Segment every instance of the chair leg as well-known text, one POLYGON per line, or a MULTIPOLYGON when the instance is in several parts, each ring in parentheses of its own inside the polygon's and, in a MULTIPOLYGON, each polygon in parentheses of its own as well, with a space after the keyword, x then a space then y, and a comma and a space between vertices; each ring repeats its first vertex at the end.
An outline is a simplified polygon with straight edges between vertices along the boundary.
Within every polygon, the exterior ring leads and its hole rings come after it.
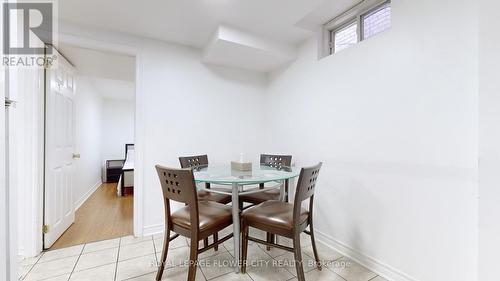
POLYGON ((285 181, 285 202, 289 202, 289 181, 287 178, 285 181))
POLYGON ((203 240, 204 247, 206 247, 210 244, 209 243, 208 237, 203 240))
POLYGON ((194 240, 198 240, 192 238, 191 242, 190 251, 189 271, 188 272, 188 281, 195 281, 196 275, 197 266, 198 252, 198 241, 192 241, 194 240))
MULTIPOLYGON (((268 243, 272 243, 272 234, 268 232, 266 234, 266 240, 268 243)), ((270 251, 271 247, 267 245, 266 246, 266 250, 269 251, 270 251)))
MULTIPOLYGON (((215 244, 218 240, 218 233, 214 233, 213 236, 213 241, 215 244)), ((215 245, 214 248, 215 251, 218 251, 218 245, 215 245)))
POLYGON ((157 272, 156 279, 157 281, 161 280, 162 276, 165 266, 166 259, 167 257, 169 244, 170 238, 170 231, 167 226, 165 230, 163 247, 162 252, 162 256, 160 261, 160 265, 157 272))
MULTIPOLYGON (((276 241, 276 235, 271 233, 267 233, 267 242, 270 243, 275 243, 276 241)), ((271 246, 266 246, 266 250, 270 252, 271 246)))
POLYGON ((312 219, 309 228, 310 226, 310 234, 311 242, 313 250, 315 260, 318 270, 320 270, 322 269, 321 264, 317 250, 316 244, 315 241, 314 233, 314 229, 312 221, 312 219))
POLYGON ((247 258, 248 242, 248 238, 249 228, 248 226, 243 224, 242 227, 242 243, 241 262, 241 271, 242 273, 246 273, 247 258))
POLYGON ((305 281, 305 277, 304 273, 303 264, 301 253, 300 238, 300 232, 296 233, 295 233, 293 241, 294 251, 295 265, 297 273, 297 277, 298 281, 305 281))

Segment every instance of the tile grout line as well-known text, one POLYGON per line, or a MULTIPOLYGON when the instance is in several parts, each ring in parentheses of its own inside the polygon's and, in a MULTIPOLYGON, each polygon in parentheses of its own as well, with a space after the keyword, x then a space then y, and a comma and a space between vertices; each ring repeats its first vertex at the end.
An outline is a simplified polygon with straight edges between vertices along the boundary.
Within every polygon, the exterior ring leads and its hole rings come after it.
MULTIPOLYGON (((203 268, 202 270, 201 265, 200 267, 198 263, 197 269, 198 268, 199 268, 201 273, 203 276, 204 279, 205 277, 205 281, 209 280, 208 279, 206 275, 205 276, 205 272, 203 272, 203 268)), ((195 262, 198 262, 199 263, 200 259, 199 259, 195 262)))
MULTIPOLYGON (((154 258, 156 262, 156 265, 159 265, 159 262, 157 256, 155 243, 154 239, 155 240, 153 235, 151 235, 151 241, 153 245, 153 252, 154 258)), ((158 270, 159 269, 156 269, 156 273, 158 270)))
MULTIPOLYGON (((203 277, 205 280, 206 281, 208 281, 208 279, 200 266, 198 264, 197 269, 199 268, 200 272, 202 273, 203 277)), ((222 274, 221 276, 223 276, 222 274)), ((199 263, 199 260, 198 261, 199 263)))
POLYGON ((119 242, 117 255, 115 267, 114 277, 113 280, 116 281, 117 275, 117 271, 119 258, 120 254, 121 246, 121 242, 122 238, 120 238, 119 242))
MULTIPOLYGON (((323 266, 323 268, 325 268, 334 274, 338 276, 342 279, 347 281, 348 280, 344 278, 344 277, 337 273, 333 270, 326 266, 323 266)), ((345 257, 346 256, 342 256, 336 259, 333 259, 333 262, 337 261, 345 257)))
MULTIPOLYGON (((116 263, 117 262, 108 262, 110 263, 106 263, 97 265, 82 269, 82 270, 77 271, 73 271, 73 273, 84 271, 88 270, 93 269, 104 266, 116 263)), ((112 250, 119 247, 115 247, 113 248, 105 249, 91 252, 83 253, 82 252, 81 256, 98 252, 103 251, 112 250)), ((60 259, 52 260, 55 261, 60 260, 66 258, 62 258, 60 259)), ((68 258, 73 257, 75 256, 68 256, 70 257, 65 257, 68 258)), ((128 258, 127 260, 129 260, 128 258)), ((51 260, 50 262, 52 262, 51 260)), ((43 264, 42 262, 41 264, 43 264)), ((64 275, 63 273, 62 275, 64 275)))
POLYGON ((146 276, 154 272, 148 272, 150 273, 146 273, 136 276, 124 279, 122 280, 125 281, 133 279, 137 279, 135 278, 146 276))
MULTIPOLYGON (((119 247, 119 245, 115 246, 109 246, 105 248, 94 250, 90 250, 87 252, 82 253, 84 254, 94 253, 97 252, 107 250, 113 249, 119 247)), ((105 240, 103 241, 93 242, 87 243, 84 245, 92 244, 100 242, 103 242, 107 240, 105 240)), ((116 239, 121 239, 119 238, 114 238, 116 239)), ((115 239, 111 239, 109 240, 113 240, 115 239)), ((121 240, 117 240, 119 241, 121 240)))
POLYGON ((245 274, 253 281, 255 281, 248 272, 246 273, 245 274))
MULTIPOLYGON (((232 272, 225 273, 216 277, 214 277, 210 279, 205 279, 208 281, 220 278, 221 277, 231 274, 235 274, 235 272, 234 271, 230 271, 232 272)), ((250 276, 246 273, 244 275, 250 276)), ((241 272, 237 274, 241 274, 243 275, 241 272)), ((253 280, 252 278, 249 279, 253 280)))
POLYGON ((80 250, 80 254, 79 254, 75 264, 73 267, 73 268, 68 278, 68 281, 70 280, 77 265, 81 256, 82 255, 85 248, 86 244, 84 244, 81 251, 80 250))
POLYGON ((156 256, 156 251, 157 253, 156 248, 155 240, 153 237, 153 248, 155 256, 156 256))
POLYGON ((21 280, 25 280, 28 275, 32 270, 34 267, 38 262, 41 258, 43 256, 44 252, 42 250, 42 252, 36 260, 35 263, 32 264, 29 269, 26 273, 21 279, 21 280))
MULTIPOLYGON (((197 270, 199 269, 202 274, 204 279, 205 279, 205 281, 209 280, 208 279, 203 271, 203 270, 199 265, 198 263, 197 270)), ((197 262, 199 263, 199 259, 200 260, 198 256, 197 262)), ((199 241, 198 243, 198 248, 199 246, 199 241)), ((189 273, 189 270, 188 271, 189 273)))
POLYGON ((42 264, 56 261, 68 258, 73 257, 79 256, 81 254, 75 254, 71 255, 57 258, 50 260, 41 262, 37 262, 37 264, 42 264))
MULTIPOLYGON (((339 277, 343 280, 347 280, 326 266, 322 266, 322 269, 326 268, 328 271, 334 274, 339 277)), ((304 252, 304 248, 308 247, 310 246, 302 246, 301 249, 302 254, 314 260, 315 258, 311 256, 304 252)), ((296 273, 291 272, 288 268, 284 268, 286 271, 295 276, 287 280, 293 280, 291 279, 297 278, 296 273)), ((278 261, 277 258, 282 257, 288 253, 292 253, 288 251, 286 251, 286 252, 280 255, 273 258, 272 256, 272 258, 273 260, 278 261)), ((341 256, 337 258, 332 260, 332 261, 336 261, 342 259, 340 258, 344 258, 344 256, 341 256)), ((304 274, 317 270, 317 268, 315 268, 311 270, 306 272, 305 270, 304 273, 304 274)), ((266 250, 259 247, 261 250, 267 253, 267 251, 266 250)), ((378 275, 374 277, 366 281, 369 281, 377 277, 378 275)))
POLYGON ((112 262, 101 264, 94 266, 86 268, 76 271, 72 272, 74 273, 78 273, 80 272, 89 270, 94 269, 105 266, 117 263, 114 261, 112 262))
POLYGON ((157 252, 156 253, 156 248, 153 235, 151 235, 151 241, 153 245, 153 252, 157 266, 159 264, 158 259, 156 254, 157 252))
MULTIPOLYGON (((218 252, 220 251, 215 252, 215 254, 202 258, 201 260, 213 258, 220 255, 227 254, 232 257, 231 258, 231 259, 235 258, 226 250, 226 252, 218 252)), ((210 278, 207 278, 204 272, 202 267, 198 266, 198 267, 207 281, 215 279, 230 273, 234 273, 232 269, 231 272, 226 273, 209 279, 210 278)), ((198 263, 200 260, 201 259, 198 259, 198 263)))

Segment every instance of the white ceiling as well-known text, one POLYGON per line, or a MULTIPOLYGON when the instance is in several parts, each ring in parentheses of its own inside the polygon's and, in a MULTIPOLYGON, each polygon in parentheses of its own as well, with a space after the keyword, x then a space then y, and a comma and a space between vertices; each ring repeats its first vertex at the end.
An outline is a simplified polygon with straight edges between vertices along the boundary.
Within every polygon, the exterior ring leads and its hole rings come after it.
POLYGON ((281 44, 272 39, 255 36, 244 31, 227 26, 221 25, 210 41, 205 47, 202 60, 204 62, 219 65, 246 69, 261 72, 268 72, 288 62, 293 61, 296 57, 296 52, 295 48, 291 48, 285 44, 281 44))
MULTIPOLYGON (((340 14, 361 0, 149 0, 145 1, 131 0, 65 0, 59 2, 59 16, 62 21, 69 23, 97 29, 102 31, 117 32, 187 45, 204 50, 203 62, 217 65, 240 68, 261 72, 268 72, 296 59, 296 45, 315 34, 324 23, 340 14)), ((92 56, 96 54, 85 54, 79 63, 84 73, 89 63, 85 56, 92 56)), ((110 72, 106 68, 94 70, 100 77, 113 79, 113 77, 107 77, 110 72)))
POLYGON ((91 49, 83 48, 70 45, 61 42, 58 47, 60 52, 75 66, 80 75, 118 80, 133 81, 135 80, 135 57, 109 52, 99 51, 91 49))
POLYGON ((98 78, 92 77, 90 80, 92 84, 100 94, 102 98, 108 99, 121 100, 128 100, 132 101, 135 100, 135 83, 131 81, 117 80, 98 78))
POLYGON ((78 75, 85 76, 90 83, 91 83, 102 98, 126 100, 135 100, 135 58, 131 56, 82 48, 66 44, 59 44, 59 50, 73 65, 77 71, 78 75))
POLYGON ((318 30, 321 26, 349 9, 361 1, 359 0, 326 0, 318 6, 313 10, 308 13, 298 22, 295 26, 314 31, 318 30))
POLYGON ((285 44, 294 45, 314 35, 312 31, 301 28, 297 24, 307 16, 312 14, 319 9, 325 12, 324 8, 332 9, 328 14, 337 15, 347 4, 351 5, 361 0, 150 0, 146 1, 130 0, 65 0, 59 2, 59 10, 60 18, 67 22, 83 25, 109 31, 115 31, 203 48, 219 25, 224 24, 250 32, 258 36, 268 37, 285 44))

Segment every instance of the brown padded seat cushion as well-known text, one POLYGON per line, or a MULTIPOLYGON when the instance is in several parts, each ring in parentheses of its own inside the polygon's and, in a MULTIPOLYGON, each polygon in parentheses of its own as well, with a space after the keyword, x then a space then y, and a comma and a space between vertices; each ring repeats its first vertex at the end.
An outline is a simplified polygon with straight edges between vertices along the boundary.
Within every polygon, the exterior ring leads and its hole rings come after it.
MULTIPOLYGON (((199 228, 201 232, 211 229, 218 229, 223 228, 232 224, 232 210, 231 206, 224 205, 216 202, 208 201, 198 201, 199 219, 199 228)), ((190 206, 186 206, 171 214, 172 223, 177 225, 183 228, 190 229, 191 225, 190 218, 190 206)))
MULTIPOLYGON (((271 227, 280 228, 290 230, 293 228, 293 204, 288 203, 279 201, 267 201, 243 211, 242 216, 243 220, 251 226, 253 222, 267 225, 271 227)), ((305 222, 308 218, 309 212, 303 208, 301 208, 300 223, 305 222)))
MULTIPOLYGON (((198 200, 201 201, 211 201, 226 204, 230 203, 232 200, 230 195, 219 194, 207 191, 202 189, 198 191, 198 200)), ((229 189, 217 188, 210 188, 213 190, 223 191, 227 192, 228 190, 229 189)))
MULTIPOLYGON (((270 200, 279 200, 280 196, 280 191, 279 187, 274 189, 265 191, 246 195, 242 195, 239 197, 242 202, 248 202, 253 204, 257 204, 270 200)), ((252 189, 248 191, 255 190, 257 189, 252 189)))

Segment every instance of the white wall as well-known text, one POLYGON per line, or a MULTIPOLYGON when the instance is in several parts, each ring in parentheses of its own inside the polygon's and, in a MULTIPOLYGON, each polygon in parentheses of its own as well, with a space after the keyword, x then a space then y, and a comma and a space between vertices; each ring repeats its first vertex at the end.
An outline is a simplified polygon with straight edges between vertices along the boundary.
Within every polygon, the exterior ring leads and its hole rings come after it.
POLYGON ((240 152, 245 152, 251 155, 257 155, 260 147, 259 142, 264 137, 261 130, 265 124, 262 114, 262 106, 265 81, 262 76, 253 73, 208 66, 201 64, 201 51, 169 44, 149 45, 143 49, 141 58, 142 78, 140 82, 144 112, 144 185, 144 224, 145 232, 158 231, 163 229, 163 202, 154 165, 159 164, 175 167, 179 166, 178 157, 182 155, 191 155, 199 153, 208 153, 210 162, 227 162, 238 157, 240 152))
POLYGON ((82 155, 80 159, 76 161, 76 175, 75 182, 76 188, 74 194, 75 206, 78 207, 84 202, 101 183, 101 153, 102 149, 101 138, 102 140, 101 126, 103 118, 103 102, 99 94, 88 79, 82 76, 77 76, 76 86, 76 151, 82 155))
POLYGON ((126 100, 104 99, 103 102, 101 126, 102 135, 101 136, 102 151, 101 162, 111 159, 124 159, 125 155, 125 144, 130 143, 134 143, 135 107, 135 101, 131 100, 126 100))
POLYGON ((321 238, 394 280, 469 281, 477 279, 477 166, 478 145, 477 54, 475 4, 471 1, 393 1, 393 21, 391 30, 334 55, 317 61, 317 43, 312 39, 301 46, 298 60, 290 66, 272 75, 266 105, 269 128, 267 148, 291 153, 300 166, 324 162, 317 193, 315 220, 321 238))
POLYGON ((489 0, 480 0, 479 23, 479 85, 480 125, 480 159, 479 220, 479 253, 479 272, 481 281, 491 281, 498 280, 500 270, 497 264, 500 245, 500 226, 498 217, 500 213, 500 99, 500 82, 498 78, 498 67, 500 63, 500 56, 498 52, 500 48, 500 40, 498 30, 500 23, 498 12, 500 5, 499 1, 489 0))

